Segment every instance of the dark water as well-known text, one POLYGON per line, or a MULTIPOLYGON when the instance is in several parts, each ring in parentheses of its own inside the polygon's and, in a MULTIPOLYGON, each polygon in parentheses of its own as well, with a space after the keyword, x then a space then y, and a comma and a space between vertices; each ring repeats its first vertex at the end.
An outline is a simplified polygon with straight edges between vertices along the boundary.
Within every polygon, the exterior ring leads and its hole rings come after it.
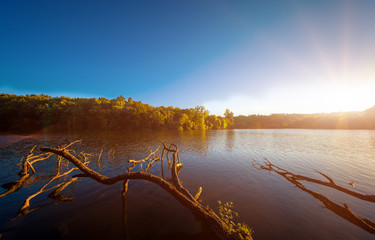
MULTIPOLYGON (((234 202, 234 210, 239 213, 238 221, 246 223, 254 229, 254 239, 375 239, 375 235, 369 233, 327 209, 322 207, 322 203, 311 195, 300 190, 279 175, 258 170, 250 165, 253 160, 261 161, 266 157, 273 163, 292 172, 323 180, 325 179, 313 170, 318 170, 333 178, 337 184, 346 187, 363 194, 375 194, 375 131, 327 130, 225 130, 221 131, 195 131, 177 132, 173 131, 88 134, 67 134, 35 135, 24 139, 17 136, 0 136, 0 184, 17 179, 18 165, 21 158, 26 156, 30 148, 36 144, 54 146, 82 138, 83 142, 74 146, 77 153, 83 151, 97 156, 103 148, 100 170, 94 159, 89 166, 109 177, 125 172, 128 159, 139 159, 147 156, 150 149, 156 149, 162 140, 179 145, 181 159, 184 165, 180 175, 183 185, 194 194, 201 185, 203 189, 202 197, 203 204, 217 210, 217 200, 234 202), (355 182, 354 188, 348 184, 351 180, 355 182)), ((40 176, 38 181, 31 183, 17 192, 0 199, 0 231, 3 239, 87 239, 123 239, 121 184, 110 186, 103 186, 89 179, 84 179, 75 184, 73 191, 75 198, 72 202, 50 205, 13 220, 25 197, 35 192, 45 180, 40 176)), ((130 181, 127 202, 128 210, 127 214, 130 239, 205 239, 209 237, 200 234, 202 229, 199 222, 194 219, 193 215, 162 189, 154 184, 141 181, 130 181)), ((375 222, 375 203, 366 202, 327 187, 305 183, 306 187, 323 194, 340 205, 345 203, 359 216, 375 222)), ((48 173, 55 166, 53 161, 36 164, 37 171, 48 173)), ((50 202, 45 194, 30 201, 33 207, 50 202)), ((159 174, 161 170, 157 167, 152 173, 159 174)))

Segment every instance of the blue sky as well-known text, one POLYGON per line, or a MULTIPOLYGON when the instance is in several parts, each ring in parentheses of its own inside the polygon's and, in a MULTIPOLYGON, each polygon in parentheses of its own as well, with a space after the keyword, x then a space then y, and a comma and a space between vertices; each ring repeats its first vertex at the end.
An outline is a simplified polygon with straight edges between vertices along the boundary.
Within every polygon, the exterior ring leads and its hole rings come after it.
POLYGON ((375 105, 375 1, 346 1, 342 0, 320 1, 81 1, 14 1, 0 2, 0 92, 20 94, 42 93, 54 96, 89 97, 101 97, 114 98, 121 95, 156 106, 173 106, 187 108, 203 105, 215 114, 222 114, 227 107, 236 114, 307 113, 362 110, 375 105))

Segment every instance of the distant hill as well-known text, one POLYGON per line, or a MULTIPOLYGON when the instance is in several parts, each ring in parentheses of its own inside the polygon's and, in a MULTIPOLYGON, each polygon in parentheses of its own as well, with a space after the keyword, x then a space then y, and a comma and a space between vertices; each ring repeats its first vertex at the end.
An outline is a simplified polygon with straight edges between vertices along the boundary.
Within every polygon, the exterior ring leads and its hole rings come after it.
POLYGON ((254 115, 244 116, 242 115, 234 117, 234 128, 244 129, 263 128, 293 128, 316 129, 375 129, 375 106, 362 112, 351 112, 331 113, 309 114, 273 114, 265 116, 266 115, 254 115))

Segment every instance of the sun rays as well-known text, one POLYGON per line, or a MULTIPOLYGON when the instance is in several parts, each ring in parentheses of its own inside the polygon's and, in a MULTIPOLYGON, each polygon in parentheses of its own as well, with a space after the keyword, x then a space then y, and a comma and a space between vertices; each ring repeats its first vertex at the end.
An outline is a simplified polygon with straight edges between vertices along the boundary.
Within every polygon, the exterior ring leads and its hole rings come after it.
MULTIPOLYGON (((265 30, 255 34, 256 46, 250 55, 245 56, 244 52, 248 52, 249 46, 254 45, 254 38, 250 38, 247 44, 243 44, 244 51, 238 51, 236 57, 231 56, 230 62, 237 61, 240 65, 247 66, 243 62, 248 60, 249 66, 255 62, 251 59, 260 58, 255 63, 257 67, 252 72, 237 68, 234 74, 244 73, 239 80, 232 79, 233 83, 242 86, 241 91, 235 90, 228 96, 206 101, 204 103, 208 108, 218 114, 222 111, 223 107, 232 109, 237 114, 266 114, 283 112, 288 113, 312 113, 350 111, 362 111, 374 105, 375 99, 373 92, 375 88, 375 65, 373 60, 375 52, 367 45, 360 45, 363 41, 358 34, 362 33, 363 37, 372 35, 353 28, 360 20, 358 6, 346 1, 332 11, 326 9, 321 11, 299 8, 278 28, 265 30), (254 87, 263 93, 259 95, 254 95, 254 87), (245 89, 249 89, 248 94, 245 89)), ((225 67, 216 65, 217 73, 225 67)), ((235 88, 229 84, 228 92, 235 88)), ((211 76, 224 76, 216 73, 211 76)))

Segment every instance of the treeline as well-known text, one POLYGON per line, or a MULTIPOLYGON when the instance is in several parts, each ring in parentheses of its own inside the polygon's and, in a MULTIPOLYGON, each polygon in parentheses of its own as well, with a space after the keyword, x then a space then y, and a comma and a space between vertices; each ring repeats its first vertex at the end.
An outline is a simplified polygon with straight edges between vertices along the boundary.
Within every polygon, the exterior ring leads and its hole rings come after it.
POLYGON ((211 115, 202 105, 195 108, 183 109, 172 107, 154 107, 139 101, 134 101, 130 98, 126 99, 122 96, 115 99, 97 98, 85 98, 53 97, 42 94, 40 95, 23 95, 0 94, 0 131, 5 132, 28 132, 37 131, 43 129, 49 129, 55 131, 65 131, 69 130, 74 131, 99 130, 101 131, 112 130, 155 129, 195 130, 196 129, 224 129, 233 127, 234 122, 233 113, 226 109, 225 117, 211 115))
POLYGON ((32 132, 44 129, 55 131, 91 131, 153 129, 189 130, 204 129, 223 129, 234 128, 238 129, 273 128, 338 129, 375 129, 375 106, 363 112, 318 114, 282 114, 238 116, 234 117, 232 112, 228 109, 224 112, 224 117, 212 115, 203 106, 187 109, 183 109, 172 107, 154 107, 139 101, 135 101, 130 98, 126 99, 122 96, 115 99, 97 98, 85 98, 53 97, 45 95, 23 95, 0 94, 0 132, 32 132))
POLYGON ((375 106, 363 112, 337 113, 321 114, 273 114, 265 116, 266 115, 254 115, 244 116, 242 115, 234 117, 234 128, 241 129, 267 128, 274 129, 282 128, 321 129, 375 129, 375 106))

